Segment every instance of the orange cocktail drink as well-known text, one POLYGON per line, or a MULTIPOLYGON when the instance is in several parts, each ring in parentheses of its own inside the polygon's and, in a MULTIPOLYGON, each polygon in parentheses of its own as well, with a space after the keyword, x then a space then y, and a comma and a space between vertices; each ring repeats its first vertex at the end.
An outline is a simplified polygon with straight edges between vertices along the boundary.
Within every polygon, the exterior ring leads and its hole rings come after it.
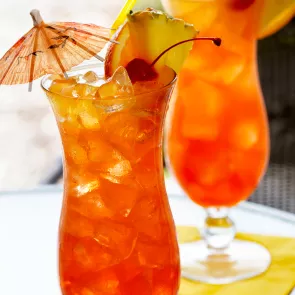
POLYGON ((75 73, 67 79, 53 76, 45 79, 43 85, 56 117, 64 149, 64 199, 59 232, 59 262, 61 289, 64 295, 89 295, 176 294, 179 282, 179 258, 174 225, 163 181, 162 156, 162 140, 163 124, 170 96, 175 80, 175 73, 171 70, 169 76, 165 74, 157 81, 132 84, 125 69, 120 66, 113 76, 107 80, 85 70, 80 74, 75 73))
POLYGON ((256 37, 259 21, 259 15, 263 4, 261 0, 252 1, 248 0, 184 1, 171 1, 171 7, 173 14, 194 23, 195 27, 200 30, 200 35, 212 36, 218 36, 222 38, 222 46, 218 48, 205 42, 196 43, 180 74, 175 105, 171 122, 172 126, 169 133, 168 146, 169 159, 173 170, 177 178, 186 192, 195 202, 204 207, 217 206, 232 206, 249 197, 261 178, 265 170, 269 153, 269 144, 267 118, 260 88, 256 62, 256 37), (173 10, 173 4, 177 2, 179 6, 179 10, 173 10))
POLYGON ((229 208, 248 198, 257 186, 266 169, 269 153, 269 142, 267 118, 258 76, 256 54, 256 42, 264 0, 163 0, 164 7, 172 14, 194 24, 195 28, 200 31, 199 36, 215 36, 223 39, 220 47, 212 46, 207 42, 196 42, 180 73, 178 84, 174 93, 174 104, 169 117, 167 140, 168 156, 171 168, 182 188, 192 200, 206 209, 206 218, 202 233, 203 237, 202 241, 185 245, 180 248, 183 274, 188 278, 215 284, 224 284, 255 276, 266 270, 270 262, 270 256, 267 250, 258 244, 234 240, 235 228, 233 221, 228 217, 229 208))

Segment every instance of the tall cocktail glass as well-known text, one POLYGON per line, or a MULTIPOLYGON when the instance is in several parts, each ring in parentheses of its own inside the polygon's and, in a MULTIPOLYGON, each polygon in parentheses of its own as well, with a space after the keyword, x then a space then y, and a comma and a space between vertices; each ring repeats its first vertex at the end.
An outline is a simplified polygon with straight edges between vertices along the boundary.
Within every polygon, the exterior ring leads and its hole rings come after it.
MULTIPOLYGON (((104 87, 104 91, 111 91, 120 84, 122 95, 99 98, 92 94, 105 83, 103 76, 99 78, 88 72, 84 77, 75 75, 86 73, 90 67, 81 67, 72 72, 68 80, 52 76, 43 79, 42 85, 54 112, 61 136, 64 153, 64 194, 59 233, 59 265, 61 289, 64 295, 80 294, 84 295, 177 294, 179 282, 179 256, 174 225, 165 189, 162 162, 162 143, 163 125, 169 100, 175 81, 175 76, 163 87, 152 89, 144 86, 138 87, 135 95, 130 94, 127 87, 132 87, 126 79, 126 72, 117 73, 113 80, 104 87), (97 81, 86 86, 83 81, 89 77, 97 81), (51 86, 53 82, 58 92, 53 92, 51 86)), ((98 73, 102 71, 102 66, 90 69, 98 73)))
POLYGON ((270 255, 265 248, 257 244, 233 239, 235 235, 235 225, 228 215, 229 209, 249 197, 258 184, 265 171, 269 155, 269 141, 267 117, 257 71, 256 40, 263 4, 263 0, 163 0, 164 7, 172 15, 194 24, 196 29, 200 30, 200 36, 219 36, 222 40, 222 44, 219 48, 205 42, 196 42, 179 76, 178 84, 174 93, 174 103, 169 122, 168 141, 168 152, 171 169, 182 187, 190 198, 205 209, 207 215, 202 233, 204 241, 186 244, 181 247, 181 259, 183 275, 189 278, 216 284, 228 283, 257 275, 266 270, 270 262, 270 255))

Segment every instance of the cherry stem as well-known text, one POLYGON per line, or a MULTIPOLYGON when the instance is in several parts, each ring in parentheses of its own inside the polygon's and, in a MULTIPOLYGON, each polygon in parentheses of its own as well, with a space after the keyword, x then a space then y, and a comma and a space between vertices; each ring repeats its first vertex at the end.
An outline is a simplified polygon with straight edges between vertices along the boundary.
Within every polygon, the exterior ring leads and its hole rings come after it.
POLYGON ((198 40, 208 40, 213 42, 216 46, 220 46, 221 44, 221 40, 220 38, 204 37, 196 37, 198 38, 193 38, 181 41, 171 46, 165 50, 152 62, 150 66, 154 66, 157 61, 167 52, 171 49, 175 47, 184 43, 185 43, 198 40))

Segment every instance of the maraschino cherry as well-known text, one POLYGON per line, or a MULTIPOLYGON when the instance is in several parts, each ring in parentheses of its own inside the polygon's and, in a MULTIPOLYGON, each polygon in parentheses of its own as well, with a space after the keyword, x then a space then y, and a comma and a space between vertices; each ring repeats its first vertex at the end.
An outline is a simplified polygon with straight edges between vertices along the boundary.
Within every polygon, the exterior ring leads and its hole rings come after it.
POLYGON ((177 43, 171 46, 165 50, 150 64, 146 61, 144 59, 136 58, 132 60, 127 64, 126 69, 133 84, 134 83, 138 81, 147 81, 154 80, 158 75, 158 74, 155 69, 154 66, 159 59, 166 53, 173 48, 187 42, 189 42, 197 40, 209 40, 213 42, 216 46, 220 46, 221 44, 221 39, 219 38, 199 37, 201 38, 194 38, 185 40, 177 43))

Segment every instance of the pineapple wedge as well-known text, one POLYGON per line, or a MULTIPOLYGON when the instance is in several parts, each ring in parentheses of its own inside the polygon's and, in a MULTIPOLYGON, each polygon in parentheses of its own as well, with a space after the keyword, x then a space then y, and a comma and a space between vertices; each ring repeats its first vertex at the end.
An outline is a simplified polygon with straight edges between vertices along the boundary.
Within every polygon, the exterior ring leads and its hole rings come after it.
MULTIPOLYGON (((173 18, 160 11, 149 8, 148 9, 128 14, 127 19, 123 25, 117 31, 114 38, 119 44, 112 43, 108 48, 105 63, 105 76, 109 78, 120 65, 126 67, 129 62, 136 58, 142 59, 151 64, 155 58, 172 45, 181 41, 196 37, 197 32, 193 26, 180 19, 173 18)), ((161 68, 165 65, 171 68, 177 73, 179 72, 185 59, 193 45, 193 42, 188 42, 172 49, 163 56, 155 65, 156 70, 161 68)))

